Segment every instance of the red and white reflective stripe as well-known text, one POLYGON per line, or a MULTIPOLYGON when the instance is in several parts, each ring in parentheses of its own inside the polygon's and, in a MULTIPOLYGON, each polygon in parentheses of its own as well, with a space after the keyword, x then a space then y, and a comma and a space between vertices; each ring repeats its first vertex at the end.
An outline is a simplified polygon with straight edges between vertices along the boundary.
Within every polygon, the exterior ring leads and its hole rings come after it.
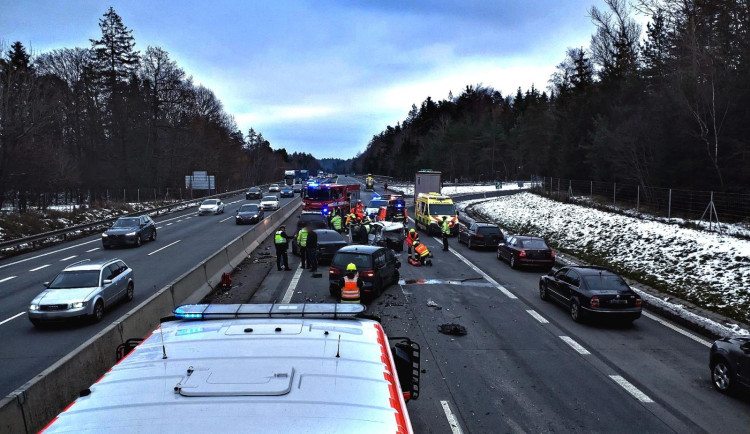
POLYGON ((377 340, 381 349, 381 360, 385 366, 384 379, 389 383, 390 405, 395 411, 394 415, 398 429, 395 431, 399 434, 409 434, 413 433, 409 416, 406 410, 406 406, 403 395, 400 389, 400 384, 397 373, 392 363, 393 357, 386 337, 380 324, 374 323, 377 334, 377 340))

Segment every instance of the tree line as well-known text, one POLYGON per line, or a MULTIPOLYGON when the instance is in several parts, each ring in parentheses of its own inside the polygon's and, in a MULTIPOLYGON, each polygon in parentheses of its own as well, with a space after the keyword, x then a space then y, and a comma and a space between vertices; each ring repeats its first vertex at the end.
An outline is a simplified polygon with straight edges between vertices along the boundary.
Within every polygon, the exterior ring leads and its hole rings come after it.
POLYGON ((2 49, 0 60, 0 201, 16 200, 22 211, 30 204, 36 204, 41 194, 75 191, 78 196, 94 200, 103 197, 105 189, 184 187, 184 176, 195 170, 205 170, 215 175, 218 190, 224 190, 281 179, 284 168, 304 166, 320 168, 313 155, 301 153, 288 154, 285 149, 274 150, 260 132, 250 129, 246 135, 239 130, 232 116, 225 111, 221 102, 211 90, 195 83, 163 48, 150 46, 142 53, 136 50, 135 37, 112 7, 99 20, 100 38, 91 40, 91 47, 60 48, 33 56, 20 41, 2 49))
POLYGON ((441 169, 448 179, 461 178, 476 180, 528 178, 533 175, 634 183, 643 186, 670 186, 704 190, 741 191, 750 184, 750 130, 750 80, 750 3, 740 0, 640 0, 631 5, 624 0, 606 0, 606 9, 591 7, 588 12, 596 28, 588 47, 569 48, 544 92, 535 87, 508 96, 482 85, 468 86, 457 96, 438 101, 428 98, 418 107, 414 104, 406 119, 374 136, 365 150, 355 161, 355 170, 409 178, 420 168, 441 169), (644 34, 632 15, 641 12, 651 17, 644 34))

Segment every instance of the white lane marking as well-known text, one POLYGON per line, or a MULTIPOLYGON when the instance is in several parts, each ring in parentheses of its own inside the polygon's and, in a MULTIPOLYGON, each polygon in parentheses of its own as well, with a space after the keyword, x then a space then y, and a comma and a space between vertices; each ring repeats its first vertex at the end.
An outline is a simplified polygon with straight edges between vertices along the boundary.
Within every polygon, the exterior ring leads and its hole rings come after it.
POLYGON ((96 242, 100 242, 100 239, 97 239, 79 244, 61 249, 46 253, 14 262, 10 263, 0 266, 0 269, 10 266, 25 262, 57 253, 78 247, 88 244, 96 242))
POLYGON ((0 283, 2 283, 13 279, 17 277, 18 276, 11 276, 9 277, 5 277, 7 278, 0 279, 0 283))
POLYGON ((528 313, 535 319, 542 324, 546 324, 550 322, 544 318, 544 317, 534 310, 526 310, 527 314, 528 313))
POLYGON ((642 310, 642 315, 647 317, 687 337, 705 346, 710 348, 712 345, 712 343, 693 334, 686 331, 652 314, 642 310))
POLYGON ((152 252, 147 254, 147 256, 150 256, 163 250, 167 248, 180 242, 182 240, 178 240, 174 242, 173 242, 162 247, 152 252))
POLYGON ((622 387, 635 398, 644 403, 653 403, 654 401, 648 396, 641 391, 621 376, 617 375, 609 375, 610 378, 622 387))
POLYGON ((29 272, 34 272, 45 268, 51 266, 48 264, 46 265, 40 266, 29 270, 29 272))
POLYGON ((169 226, 173 224, 175 223, 169 223, 165 226, 169 226))
POLYGON ((292 297, 302 273, 303 268, 301 262, 299 267, 296 271, 282 299, 282 303, 289 303, 292 297))
POLYGON ((219 222, 223 222, 228 220, 234 218, 234 216, 229 216, 231 217, 228 217, 224 219, 219 221, 219 222))
POLYGON ((90 249, 85 252, 89 253, 100 249, 99 247, 96 248, 90 249))
POLYGON ((158 230, 159 230, 163 228, 163 226, 160 226, 155 228, 158 230))
POLYGON ((463 432, 455 416, 451 410, 449 405, 447 401, 442 400, 440 402, 445 414, 453 434, 462 434, 463 432))
POLYGON ((15 315, 0 322, 0 325, 2 325, 16 318, 25 314, 27 312, 22 312, 20 313, 15 315))
POLYGON ((62 259, 60 259, 60 262, 66 261, 74 258, 78 256, 79 255, 73 255, 62 259))
POLYGON ((583 355, 588 355, 591 353, 571 338, 567 336, 559 336, 560 340, 561 339, 580 354, 583 355))
POLYGON ((184 220, 178 220, 174 223, 178 223, 182 221, 184 220))
MULTIPOLYGON (((466 258, 452 248, 449 248, 449 251, 459 258, 459 259, 471 268, 478 273, 485 279, 491 283, 505 295, 509 298, 514 299, 518 298, 506 288, 501 285, 486 273, 480 269, 466 258)), ((437 242, 442 243, 442 240, 435 237, 433 237, 437 242)))

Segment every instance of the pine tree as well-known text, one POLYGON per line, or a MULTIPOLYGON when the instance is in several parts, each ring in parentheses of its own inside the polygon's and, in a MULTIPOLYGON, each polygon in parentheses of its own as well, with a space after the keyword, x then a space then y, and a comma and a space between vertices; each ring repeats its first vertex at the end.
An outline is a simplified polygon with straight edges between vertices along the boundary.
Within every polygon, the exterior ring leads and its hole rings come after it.
POLYGON ((139 62, 139 53, 134 50, 135 41, 131 31, 124 25, 120 17, 111 6, 98 23, 103 36, 98 40, 90 39, 94 53, 92 64, 92 71, 100 86, 110 96, 117 94, 126 86, 130 76, 134 74, 139 62))

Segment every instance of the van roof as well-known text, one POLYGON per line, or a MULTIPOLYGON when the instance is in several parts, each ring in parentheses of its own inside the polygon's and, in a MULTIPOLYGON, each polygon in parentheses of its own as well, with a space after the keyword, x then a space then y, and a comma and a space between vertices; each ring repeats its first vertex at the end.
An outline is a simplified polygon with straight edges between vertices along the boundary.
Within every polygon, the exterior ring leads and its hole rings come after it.
POLYGON ((418 198, 424 198, 428 200, 452 200, 450 196, 443 195, 439 193, 433 192, 429 192, 431 193, 419 193, 418 198))
POLYGON ((156 331, 90 388, 91 393, 78 399, 49 426, 47 432, 245 432, 251 427, 253 432, 400 433, 412 432, 395 373, 395 366, 387 366, 392 357, 381 324, 368 319, 296 318, 265 317, 178 321, 166 322, 156 331), (167 358, 163 360, 162 335, 167 358))

